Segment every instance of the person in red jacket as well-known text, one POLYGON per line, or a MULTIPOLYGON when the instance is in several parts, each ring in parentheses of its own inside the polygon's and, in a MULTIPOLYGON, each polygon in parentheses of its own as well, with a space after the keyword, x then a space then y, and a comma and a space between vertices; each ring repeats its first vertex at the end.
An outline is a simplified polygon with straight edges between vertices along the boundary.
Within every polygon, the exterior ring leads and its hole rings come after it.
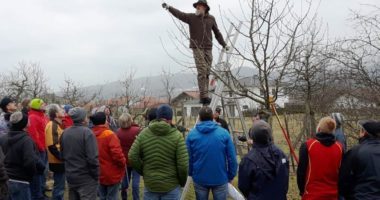
MULTIPOLYGON (((36 145, 39 152, 39 157, 42 162, 47 166, 48 161, 47 160, 47 155, 45 143, 45 128, 48 122, 47 116, 45 114, 46 105, 42 99, 32 99, 29 106, 28 119, 29 121, 28 132, 30 136, 36 145)), ((39 200, 45 198, 45 193, 46 178, 45 174, 38 174, 34 176, 32 181, 30 185, 32 197, 33 200, 39 200)))
MULTIPOLYGON (((119 125, 120 127, 116 133, 117 135, 120 140, 122 149, 127 162, 127 166, 128 166, 128 154, 131 147, 136 138, 140 131, 140 127, 137 124, 133 123, 133 120, 130 114, 124 113, 119 118, 119 125)), ((126 200, 127 198, 127 191, 130 184, 129 184, 132 178, 132 192, 133 200, 139 200, 139 194, 140 176, 137 172, 130 167, 127 167, 127 172, 127 173, 123 179, 122 183, 121 192, 122 200, 126 200)))
POLYGON ((66 105, 64 105, 63 108, 65 112, 64 117, 63 116, 62 121, 63 129, 66 129, 74 125, 74 123, 70 116, 68 114, 71 108, 72 110, 73 106, 68 104, 66 105))
POLYGON ((335 137, 333 134, 336 128, 336 121, 330 117, 326 117, 321 119, 318 125, 317 133, 315 139, 310 139, 301 146, 299 153, 300 162, 297 171, 297 183, 303 200, 338 200, 338 187, 339 171, 343 155, 343 145, 336 141, 335 137))
POLYGON ((93 115, 90 118, 94 126, 92 129, 96 137, 97 141, 99 154, 100 172, 100 180, 99 195, 101 200, 111 200, 118 199, 118 194, 120 183, 125 174, 126 160, 121 147, 120 142, 117 136, 110 130, 106 124, 106 116, 104 112, 98 112, 93 115))

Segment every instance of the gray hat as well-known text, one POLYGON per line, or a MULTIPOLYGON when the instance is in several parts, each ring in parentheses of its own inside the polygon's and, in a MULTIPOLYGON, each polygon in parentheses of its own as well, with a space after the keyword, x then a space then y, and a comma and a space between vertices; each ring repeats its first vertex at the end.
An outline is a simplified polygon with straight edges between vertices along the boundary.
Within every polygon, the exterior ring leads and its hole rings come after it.
POLYGON ((21 131, 22 130, 26 127, 27 127, 28 123, 28 116, 24 114, 21 112, 15 112, 10 116, 10 120, 9 121, 11 130, 17 131, 21 131))
POLYGON ((380 121, 372 120, 362 120, 358 122, 359 126, 360 126, 370 135, 376 137, 380 137, 380 121))
POLYGON ((250 136, 255 143, 261 144, 265 145, 270 143, 272 140, 272 129, 268 123, 263 120, 258 120, 253 123, 253 126, 250 132, 250 136))
POLYGON ((87 113, 84 109, 79 107, 77 107, 70 109, 70 110, 68 114, 70 116, 74 123, 83 123, 81 122, 85 121, 86 117, 87 117, 87 113))

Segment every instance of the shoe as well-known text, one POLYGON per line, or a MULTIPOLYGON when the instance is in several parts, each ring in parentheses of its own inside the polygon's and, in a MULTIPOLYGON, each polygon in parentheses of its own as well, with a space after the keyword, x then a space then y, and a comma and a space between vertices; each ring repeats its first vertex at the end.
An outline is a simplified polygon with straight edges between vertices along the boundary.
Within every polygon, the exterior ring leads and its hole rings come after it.
POLYGON ((207 97, 205 98, 201 98, 199 103, 203 104, 203 106, 208 106, 211 102, 211 98, 207 97))

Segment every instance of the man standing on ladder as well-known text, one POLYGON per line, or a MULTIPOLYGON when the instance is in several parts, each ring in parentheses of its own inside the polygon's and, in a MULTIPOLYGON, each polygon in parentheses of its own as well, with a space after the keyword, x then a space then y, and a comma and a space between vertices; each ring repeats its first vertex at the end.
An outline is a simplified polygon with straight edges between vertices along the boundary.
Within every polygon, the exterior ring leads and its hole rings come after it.
POLYGON ((206 0, 200 0, 192 5, 196 8, 195 13, 184 13, 172 7, 165 3, 162 4, 162 7, 166 9, 174 16, 180 20, 188 24, 190 31, 190 47, 193 51, 193 55, 194 57, 198 75, 197 77, 198 81, 198 85, 200 93, 200 102, 204 105, 208 105, 211 103, 211 99, 208 94, 209 90, 209 76, 211 71, 212 59, 213 59, 212 52, 212 32, 214 32, 215 37, 221 46, 222 46, 227 52, 229 48, 226 44, 221 33, 213 16, 209 14, 210 8, 208 5, 206 0))

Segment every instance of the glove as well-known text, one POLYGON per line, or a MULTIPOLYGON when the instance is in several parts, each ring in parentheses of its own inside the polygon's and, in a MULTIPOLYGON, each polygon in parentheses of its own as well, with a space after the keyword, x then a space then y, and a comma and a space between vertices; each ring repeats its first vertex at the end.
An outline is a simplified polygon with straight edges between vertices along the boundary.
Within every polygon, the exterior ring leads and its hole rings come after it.
POLYGON ((169 5, 167 3, 163 3, 162 6, 164 9, 169 9, 169 5))
POLYGON ((228 52, 230 49, 230 47, 229 46, 226 46, 225 45, 224 50, 228 52))

